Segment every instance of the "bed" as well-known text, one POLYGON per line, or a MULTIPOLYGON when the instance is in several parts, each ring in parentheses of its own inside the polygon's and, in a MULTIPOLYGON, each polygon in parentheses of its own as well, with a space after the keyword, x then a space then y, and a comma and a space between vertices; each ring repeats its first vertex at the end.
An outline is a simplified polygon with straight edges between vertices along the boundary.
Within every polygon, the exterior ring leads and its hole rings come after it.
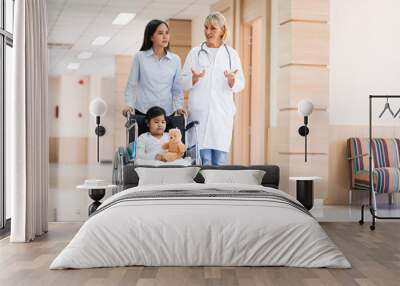
MULTIPOLYGON (((220 183, 188 183, 182 184, 139 186, 129 188, 107 199, 99 208, 84 224, 72 240, 50 265, 50 269, 109 267, 137 265, 152 266, 277 266, 350 268, 350 264, 341 252, 330 239, 315 219, 302 205, 289 195, 270 186, 220 183)), ((275 176, 266 173, 264 183, 275 176)))

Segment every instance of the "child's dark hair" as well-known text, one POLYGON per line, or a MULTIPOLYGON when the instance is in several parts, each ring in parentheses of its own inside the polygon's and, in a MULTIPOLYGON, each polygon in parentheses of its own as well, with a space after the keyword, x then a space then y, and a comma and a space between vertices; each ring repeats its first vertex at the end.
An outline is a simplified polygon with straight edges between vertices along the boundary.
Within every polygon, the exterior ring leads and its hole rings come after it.
POLYGON ((166 113, 164 109, 158 106, 152 106, 146 113, 145 120, 147 124, 149 123, 151 119, 157 117, 161 115, 163 115, 166 120, 166 113))

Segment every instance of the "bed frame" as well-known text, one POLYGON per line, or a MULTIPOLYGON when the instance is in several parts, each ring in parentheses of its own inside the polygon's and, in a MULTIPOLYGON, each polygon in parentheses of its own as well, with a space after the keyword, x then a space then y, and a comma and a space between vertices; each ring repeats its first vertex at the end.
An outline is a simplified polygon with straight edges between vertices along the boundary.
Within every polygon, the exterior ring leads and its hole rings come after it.
MULTIPOLYGON (((232 170, 247 170, 249 169, 262 170, 266 172, 262 180, 262 185, 266 187, 270 187, 278 189, 279 185, 280 174, 280 170, 278 166, 274 165, 255 165, 251 166, 233 165, 226 165, 222 166, 197 166, 202 170, 209 169, 232 170)), ((122 180, 119 183, 120 190, 135 187, 138 185, 139 178, 136 172, 135 173, 135 168, 139 167, 154 168, 163 168, 180 167, 184 168, 184 166, 143 166, 135 165, 135 167, 133 163, 127 163, 123 168, 122 180)), ((194 180, 198 183, 204 183, 204 179, 199 171, 194 180)))

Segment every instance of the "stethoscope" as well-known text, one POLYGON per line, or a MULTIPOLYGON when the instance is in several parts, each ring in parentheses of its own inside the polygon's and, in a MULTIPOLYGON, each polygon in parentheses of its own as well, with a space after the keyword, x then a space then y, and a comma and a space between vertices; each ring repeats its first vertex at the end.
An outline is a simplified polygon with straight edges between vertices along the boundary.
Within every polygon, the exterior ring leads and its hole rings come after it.
MULTIPOLYGON (((199 65, 203 67, 207 67, 211 65, 211 59, 209 54, 204 48, 204 44, 205 46, 206 42, 203 42, 200 46, 200 50, 198 52, 198 59, 199 65), (209 65, 201 65, 200 62, 201 53, 203 53, 207 56, 209 65)), ((223 44, 228 55, 229 63, 230 72, 232 69, 231 56, 226 44, 224 42, 223 44)))

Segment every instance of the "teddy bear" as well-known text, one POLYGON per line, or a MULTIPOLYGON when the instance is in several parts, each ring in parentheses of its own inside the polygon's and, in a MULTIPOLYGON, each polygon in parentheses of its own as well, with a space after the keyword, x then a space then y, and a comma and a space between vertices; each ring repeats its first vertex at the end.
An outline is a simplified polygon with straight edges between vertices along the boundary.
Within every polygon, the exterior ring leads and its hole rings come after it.
POLYGON ((186 146, 181 142, 182 136, 181 132, 178 128, 174 128, 169 130, 169 142, 166 143, 162 145, 162 148, 167 151, 166 153, 162 155, 162 161, 170 162, 183 157, 184 153, 186 150, 186 146))

